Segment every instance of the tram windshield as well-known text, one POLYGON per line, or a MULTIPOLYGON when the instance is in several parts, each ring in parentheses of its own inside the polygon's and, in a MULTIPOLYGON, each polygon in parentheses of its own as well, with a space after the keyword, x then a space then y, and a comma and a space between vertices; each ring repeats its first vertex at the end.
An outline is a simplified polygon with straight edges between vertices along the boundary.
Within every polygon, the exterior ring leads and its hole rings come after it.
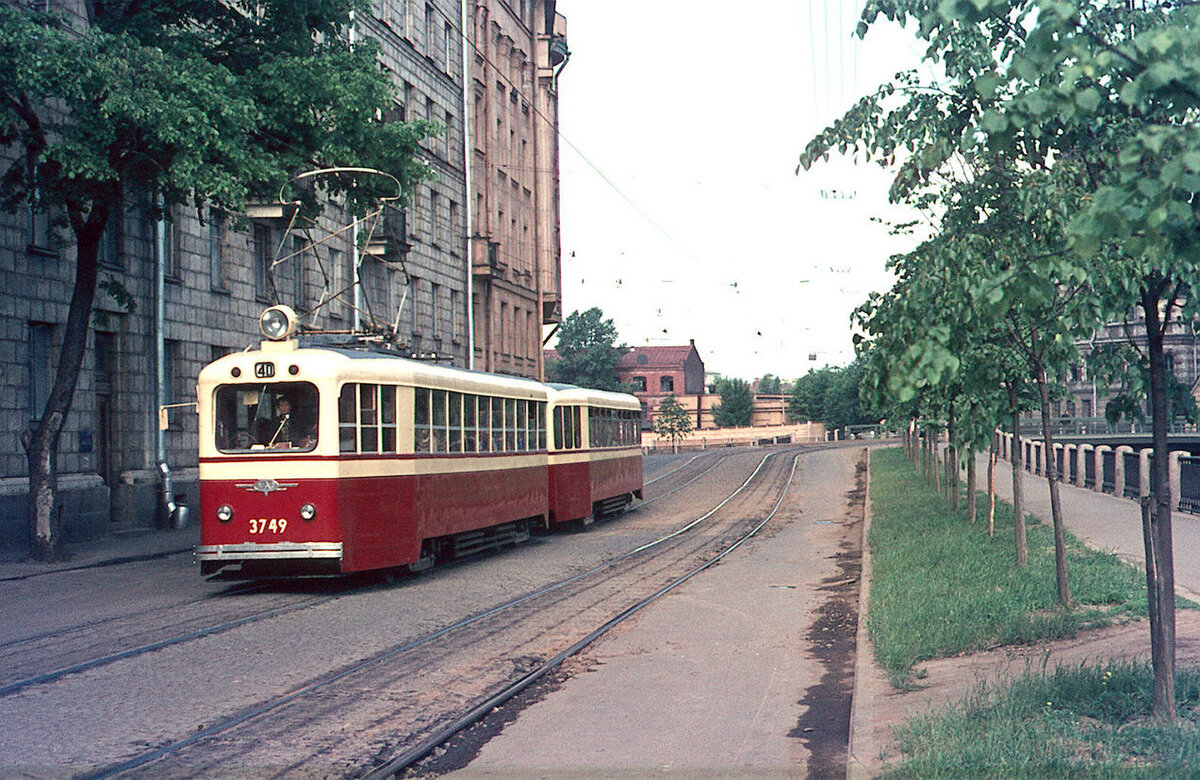
POLYGON ((229 453, 269 450, 286 452, 309 451, 315 448, 318 436, 318 390, 310 382, 223 385, 216 390, 215 442, 219 451, 229 453))

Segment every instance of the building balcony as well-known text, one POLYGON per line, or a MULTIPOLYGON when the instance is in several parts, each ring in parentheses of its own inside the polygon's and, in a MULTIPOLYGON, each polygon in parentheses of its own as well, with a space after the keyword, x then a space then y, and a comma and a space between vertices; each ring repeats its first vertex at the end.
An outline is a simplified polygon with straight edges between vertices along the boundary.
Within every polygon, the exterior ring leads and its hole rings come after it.
POLYGON ((506 278, 507 266, 500 258, 499 243, 491 240, 486 236, 473 236, 472 240, 472 265, 473 275, 477 278, 506 278))
POLYGON ((565 62, 569 55, 569 51, 565 35, 555 33, 550 39, 549 46, 549 57, 551 66, 556 67, 565 62))
POLYGON ((365 254, 380 257, 404 256, 413 248, 408 238, 407 225, 407 211, 386 206, 383 212, 382 222, 371 236, 363 250, 365 254))
POLYGON ((543 290, 542 299, 542 320, 543 324, 561 324, 563 319, 561 297, 557 291, 551 291, 543 290))

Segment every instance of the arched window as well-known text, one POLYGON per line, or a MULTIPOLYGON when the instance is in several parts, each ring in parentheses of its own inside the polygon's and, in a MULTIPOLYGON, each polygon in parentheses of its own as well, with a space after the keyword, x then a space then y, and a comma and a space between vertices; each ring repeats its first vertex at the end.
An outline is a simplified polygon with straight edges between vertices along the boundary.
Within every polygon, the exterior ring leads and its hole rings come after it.
POLYGON ((661 376, 659 382, 660 387, 659 388, 660 392, 674 392, 673 377, 671 376, 661 376))

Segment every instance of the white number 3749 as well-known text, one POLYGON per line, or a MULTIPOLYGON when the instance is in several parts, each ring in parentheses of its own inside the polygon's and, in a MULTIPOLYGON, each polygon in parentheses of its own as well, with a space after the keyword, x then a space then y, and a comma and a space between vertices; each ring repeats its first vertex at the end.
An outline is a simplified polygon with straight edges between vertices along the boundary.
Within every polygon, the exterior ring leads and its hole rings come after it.
POLYGON ((278 519, 274 518, 268 519, 250 519, 250 534, 278 533, 283 533, 287 525, 287 520, 282 518, 278 519))

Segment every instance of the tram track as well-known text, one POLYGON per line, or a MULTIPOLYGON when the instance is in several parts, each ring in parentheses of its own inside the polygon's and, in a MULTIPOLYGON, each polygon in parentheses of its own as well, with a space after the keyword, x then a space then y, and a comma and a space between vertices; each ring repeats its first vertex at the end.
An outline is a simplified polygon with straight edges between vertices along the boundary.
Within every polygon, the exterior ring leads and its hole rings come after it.
MULTIPOLYGON (((0 644, 0 699, 33 686, 52 682, 68 675, 92 670, 106 665, 302 610, 320 606, 342 597, 358 594, 379 586, 374 584, 347 589, 337 594, 305 598, 295 603, 290 598, 276 599, 247 616, 244 602, 233 602, 220 609, 229 616, 212 623, 212 607, 226 597, 254 595, 276 586, 268 582, 237 583, 225 592, 181 601, 13 639, 0 644), (94 632, 107 626, 119 626, 124 624, 129 627, 116 635, 95 636, 94 632), (179 609, 207 609, 203 615, 178 615, 179 609), (185 624, 188 629, 174 632, 165 630, 185 624), (108 645, 99 651, 94 648, 97 643, 108 645), (159 616, 168 616, 170 622, 163 620, 159 616), (274 603, 281 600, 288 602, 281 605, 274 603)), ((727 456, 721 455, 681 484, 639 503, 639 508, 678 492, 693 484, 724 462, 727 456)), ((703 456, 695 456, 683 464, 654 478, 651 483, 675 476, 703 456)))
MULTIPOLYGON (((356 681, 360 672, 387 678, 387 689, 416 692, 406 705, 413 739, 430 740, 464 709, 481 709, 477 696, 461 702, 452 690, 440 694, 420 692, 438 689, 435 668, 454 652, 506 661, 468 674, 471 687, 484 692, 485 702, 537 670, 557 666, 566 638, 549 648, 543 635, 568 635, 573 624, 606 625, 613 619, 613 600, 628 592, 652 593, 646 605, 726 555, 712 553, 710 547, 734 549, 765 524, 760 507, 774 505, 768 517, 772 517, 785 496, 799 456, 793 452, 792 471, 783 482, 767 464, 781 451, 765 455, 751 475, 712 509, 671 532, 584 571, 358 661, 224 719, 182 739, 97 771, 92 777, 106 777, 150 766, 170 768, 170 761, 194 746, 219 767, 245 741, 230 733, 253 720, 256 725, 248 741, 256 744, 288 734, 288 723, 313 721, 315 712, 336 713, 346 697, 338 688, 358 690, 374 686, 356 681), (720 513, 726 520, 699 533, 700 524, 720 513), (534 636, 519 636, 518 626, 537 624, 534 636), (546 619, 551 612, 571 603, 559 618, 546 619), (430 709, 450 713, 431 719, 430 709), (692 573, 680 580, 676 573, 680 568, 692 573)), ((680 490, 724 461, 725 456, 674 490, 680 490)))

